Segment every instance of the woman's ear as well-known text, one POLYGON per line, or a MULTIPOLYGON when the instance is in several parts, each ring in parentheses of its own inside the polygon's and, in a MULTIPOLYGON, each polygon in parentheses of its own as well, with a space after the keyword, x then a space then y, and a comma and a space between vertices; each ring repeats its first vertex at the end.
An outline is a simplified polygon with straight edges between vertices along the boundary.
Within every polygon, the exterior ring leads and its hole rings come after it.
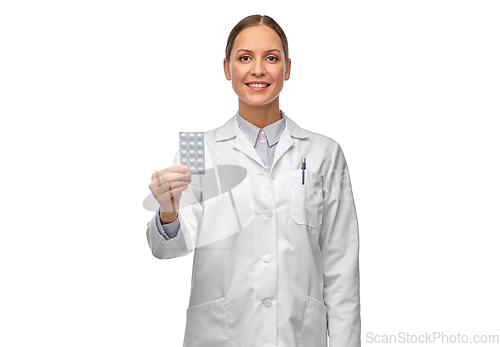
POLYGON ((224 71, 226 78, 226 79, 230 81, 231 79, 231 75, 229 69, 229 65, 227 61, 226 62, 226 58, 224 58, 224 71))
POLYGON ((291 59, 289 58, 287 63, 286 66, 285 74, 284 79, 285 81, 289 79, 290 75, 291 67, 291 59))

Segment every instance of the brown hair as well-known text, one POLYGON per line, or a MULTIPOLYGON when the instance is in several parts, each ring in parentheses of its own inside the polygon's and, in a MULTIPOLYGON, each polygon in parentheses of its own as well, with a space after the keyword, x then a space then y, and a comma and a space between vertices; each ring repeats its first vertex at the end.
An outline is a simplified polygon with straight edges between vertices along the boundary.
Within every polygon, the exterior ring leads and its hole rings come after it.
POLYGON ((229 35, 227 43, 225 52, 226 58, 227 63, 229 64, 231 51, 236 37, 242 30, 252 26, 265 25, 274 30, 279 36, 281 40, 284 52, 285 57, 284 61, 285 67, 287 63, 289 56, 288 46, 288 42, 285 33, 275 20, 270 17, 266 15, 250 15, 241 20, 232 30, 229 35))

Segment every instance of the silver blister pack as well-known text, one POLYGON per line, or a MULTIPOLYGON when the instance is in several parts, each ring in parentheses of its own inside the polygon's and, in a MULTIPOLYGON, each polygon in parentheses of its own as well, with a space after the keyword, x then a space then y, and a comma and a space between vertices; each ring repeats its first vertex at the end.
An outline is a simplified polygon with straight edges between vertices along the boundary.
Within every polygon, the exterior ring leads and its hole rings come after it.
POLYGON ((199 174, 203 175, 205 172, 205 155, 204 132, 179 132, 179 143, 180 163, 189 167, 188 171, 192 174, 199 174))

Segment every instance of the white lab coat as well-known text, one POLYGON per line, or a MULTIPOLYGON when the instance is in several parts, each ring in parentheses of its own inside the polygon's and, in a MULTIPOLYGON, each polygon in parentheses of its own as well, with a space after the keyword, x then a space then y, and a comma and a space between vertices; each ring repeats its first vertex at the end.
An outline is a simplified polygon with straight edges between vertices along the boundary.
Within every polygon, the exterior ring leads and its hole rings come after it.
MULTIPOLYGON (((168 259, 186 255, 194 251, 190 301, 186 313, 184 347, 293 347, 327 347, 327 332, 330 347, 360 347, 359 244, 357 219, 346 162, 341 147, 333 139, 302 129, 287 116, 285 128, 277 145, 271 171, 266 171, 261 159, 237 124, 236 114, 221 127, 205 132, 206 175, 194 175, 188 189, 183 192, 179 214, 180 229, 176 237, 167 241, 160 235, 154 218, 148 223, 147 240, 154 256, 160 259, 168 259), (236 187, 223 187, 230 178, 242 173, 244 178, 236 187), (303 186, 301 164, 306 157, 305 181, 303 186)), ((179 165, 179 150, 172 165, 179 165)))

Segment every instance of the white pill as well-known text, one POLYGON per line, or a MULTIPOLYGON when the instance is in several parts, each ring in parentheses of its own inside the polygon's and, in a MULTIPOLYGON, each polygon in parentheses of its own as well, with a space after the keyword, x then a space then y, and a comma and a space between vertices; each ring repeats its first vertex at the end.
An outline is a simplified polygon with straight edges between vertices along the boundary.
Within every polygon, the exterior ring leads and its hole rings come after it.
POLYGON ((193 149, 194 147, 195 149, 195 143, 194 142, 190 142, 189 144, 189 148, 193 149))
POLYGON ((186 158, 182 158, 181 161, 182 164, 187 165, 187 163, 188 163, 186 158))
POLYGON ((182 141, 186 140, 187 137, 185 133, 181 133, 180 136, 181 140, 184 140, 182 141))
POLYGON ((188 136, 188 137, 190 140, 194 140, 195 138, 195 137, 194 133, 190 133, 188 136))
POLYGON ((203 134, 202 133, 198 133, 196 136, 197 140, 202 140, 203 136, 203 134))
POLYGON ((197 156, 202 157, 203 156, 203 152, 204 151, 200 150, 198 151, 197 152, 197 156))
POLYGON ((198 173, 200 173, 200 174, 204 172, 204 168, 200 167, 198 169, 198 173))
POLYGON ((181 153, 181 154, 183 157, 187 156, 187 151, 186 150, 182 150, 181 153))
POLYGON ((202 147, 203 149, 203 143, 202 142, 198 142, 197 144, 197 148, 201 149, 202 147))
POLYGON ((197 161, 197 165, 201 166, 202 164, 203 166, 203 161, 204 163, 203 159, 198 159, 197 161))
POLYGON ((196 151, 192 150, 190 151, 189 152, 189 156, 194 157, 195 156, 195 152, 196 151))
POLYGON ((190 170, 191 173, 193 174, 197 172, 196 168, 195 167, 191 167, 190 170))
POLYGON ((181 142, 180 146, 182 147, 180 148, 186 148, 187 146, 186 142, 181 142))

